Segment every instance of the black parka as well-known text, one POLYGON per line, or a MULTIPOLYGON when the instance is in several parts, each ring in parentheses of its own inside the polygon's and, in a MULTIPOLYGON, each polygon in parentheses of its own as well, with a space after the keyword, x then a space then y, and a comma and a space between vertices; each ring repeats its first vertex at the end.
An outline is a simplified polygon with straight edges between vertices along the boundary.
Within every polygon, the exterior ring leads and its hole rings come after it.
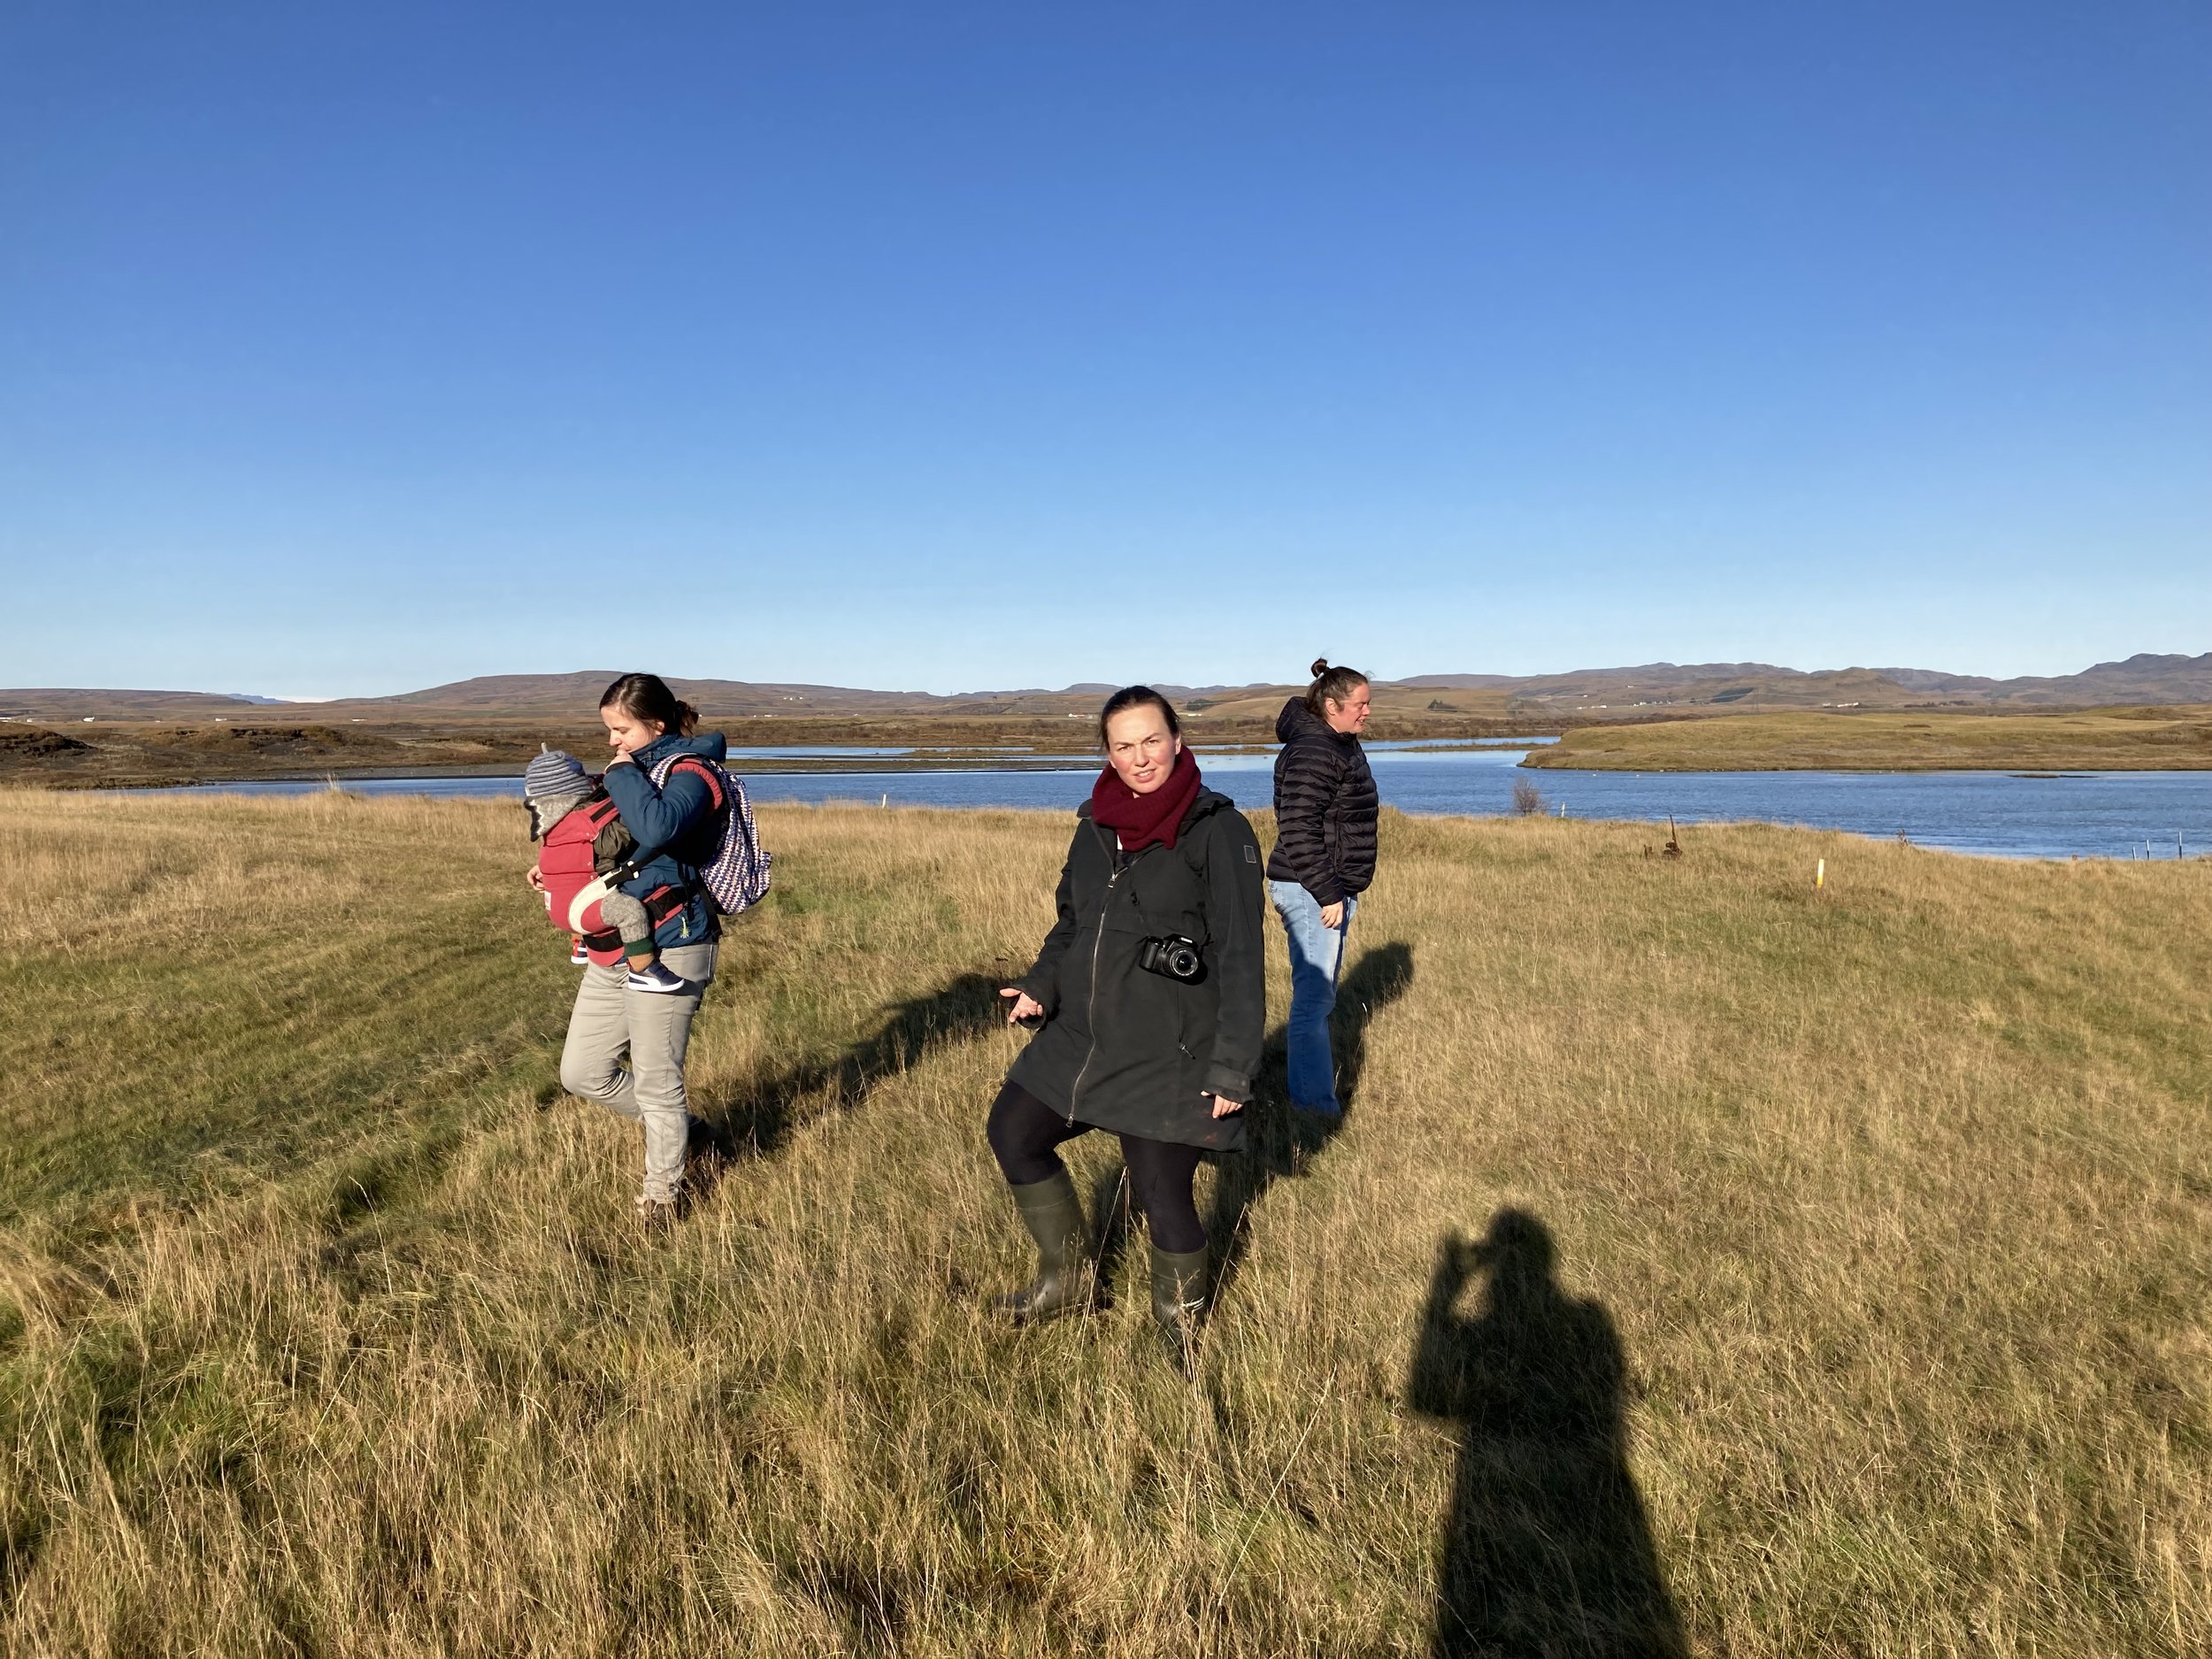
POLYGON ((1274 790, 1278 839, 1265 870, 1269 879, 1297 882, 1324 907, 1363 892, 1371 883, 1376 862, 1379 794, 1357 734, 1337 732, 1297 697, 1287 701, 1278 719, 1276 733, 1284 745, 1274 763, 1274 790))
POLYGON ((1209 1094, 1247 1103, 1261 1056, 1265 1010, 1261 863, 1255 832, 1227 797, 1202 787, 1183 821, 1174 848, 1155 844, 1121 860, 1114 833, 1093 823, 1087 802, 1081 810, 1056 895, 1058 918, 1019 987, 1043 1007, 1047 1018, 1010 1071, 1010 1079, 1076 1122, 1141 1138, 1229 1150, 1243 1145, 1242 1113, 1215 1119, 1209 1094), (1186 983, 1141 968, 1139 956, 1145 939, 1179 933, 1199 942, 1205 972, 1196 983, 1186 983))

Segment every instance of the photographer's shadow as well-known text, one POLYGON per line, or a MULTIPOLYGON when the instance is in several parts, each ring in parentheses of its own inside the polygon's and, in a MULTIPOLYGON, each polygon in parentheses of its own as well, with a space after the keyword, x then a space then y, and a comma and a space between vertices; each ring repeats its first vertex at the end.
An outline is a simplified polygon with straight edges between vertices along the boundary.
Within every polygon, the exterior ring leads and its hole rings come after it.
POLYGON ((1536 1217, 1509 1208, 1499 1211, 1479 1243, 1455 1233, 1443 1240, 1412 1363, 1408 1406, 1455 1425, 1459 1448, 1453 1499, 1440 1552, 1433 1659, 1531 1654, 1683 1659, 1688 1651, 1657 1558, 1640 1496, 1627 1465, 1624 1416, 1624 1356, 1610 1318, 1598 1302, 1567 1298, 1554 1279, 1552 1237, 1536 1217), (1479 1307, 1471 1317, 1457 1305, 1479 1278, 1479 1307))
POLYGON ((967 972, 925 995, 886 1005, 886 1017, 877 1029, 831 1056, 753 1074, 724 1091, 694 1099, 693 1108, 729 1155, 764 1156, 774 1152, 803 1122, 861 1105, 878 1079, 911 1067, 932 1042, 980 1034, 1004 1024, 999 978, 967 972))
POLYGON ((1250 1107, 1244 1151, 1218 1157, 1212 1208, 1206 1223, 1216 1256, 1214 1294, 1217 1302, 1226 1293, 1248 1249, 1248 1217, 1277 1179, 1303 1173, 1348 1121, 1355 1107, 1366 1058, 1370 1024, 1377 1013, 1405 994, 1414 977, 1410 946, 1395 941, 1365 951, 1340 980, 1332 1024, 1331 1041, 1341 1116, 1324 1119, 1271 1102, 1287 1102, 1286 1026, 1279 1026, 1266 1038, 1256 1096, 1270 1104, 1250 1107))

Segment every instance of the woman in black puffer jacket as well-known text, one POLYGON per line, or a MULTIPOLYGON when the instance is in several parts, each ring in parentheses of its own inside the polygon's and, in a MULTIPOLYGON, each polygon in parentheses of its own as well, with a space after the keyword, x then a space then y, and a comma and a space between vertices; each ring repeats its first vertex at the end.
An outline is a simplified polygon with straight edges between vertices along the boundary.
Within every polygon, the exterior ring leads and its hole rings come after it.
POLYGON ((1287 933, 1292 969, 1292 1003, 1287 1029, 1288 1088, 1294 1108, 1327 1119, 1340 1116, 1328 1029, 1348 929, 1359 896, 1371 882, 1376 861, 1379 795, 1359 739, 1370 716, 1371 691, 1365 676, 1322 658, 1312 664, 1313 682, 1303 697, 1288 700, 1278 718, 1277 733, 1283 743, 1273 771, 1279 839, 1266 867, 1271 897, 1287 933))
POLYGON ((1194 1203, 1193 1180, 1202 1150, 1237 1150, 1243 1143, 1242 1113, 1261 1056, 1265 1004, 1260 855, 1253 829, 1227 797, 1203 787, 1171 706, 1151 688, 1132 686, 1108 700, 1099 726, 1109 759, 1078 822, 1056 892, 1057 919, 1029 973, 1002 991, 1010 1020, 1035 1029, 991 1110, 987 1134, 1041 1258, 1035 1280, 998 1304, 1019 1322, 1047 1318, 1086 1305, 1089 1262, 1082 1207, 1056 1146, 1094 1127, 1118 1135, 1133 1197, 1151 1232, 1153 1313, 1170 1358, 1188 1374, 1191 1335, 1207 1304, 1208 1238, 1194 1203))

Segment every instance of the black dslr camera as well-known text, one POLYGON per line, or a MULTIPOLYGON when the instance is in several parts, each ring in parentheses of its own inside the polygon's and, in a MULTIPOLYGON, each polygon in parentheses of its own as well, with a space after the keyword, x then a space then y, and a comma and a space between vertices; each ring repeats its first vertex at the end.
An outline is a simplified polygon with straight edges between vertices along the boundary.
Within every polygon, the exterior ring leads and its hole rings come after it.
POLYGON ((1182 935, 1167 935, 1145 939, 1141 945, 1140 964, 1144 970, 1187 983, 1195 983, 1203 978, 1204 965, 1199 943, 1182 935))

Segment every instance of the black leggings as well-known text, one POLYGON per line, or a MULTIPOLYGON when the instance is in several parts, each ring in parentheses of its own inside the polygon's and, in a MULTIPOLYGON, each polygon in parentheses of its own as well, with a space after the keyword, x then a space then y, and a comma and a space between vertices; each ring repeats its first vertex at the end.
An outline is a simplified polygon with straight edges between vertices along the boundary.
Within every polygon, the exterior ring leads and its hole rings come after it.
MULTIPOLYGON (((1118 1137, 1135 1204, 1146 1216, 1156 1247, 1171 1254, 1187 1254, 1205 1248, 1208 1237, 1196 1212, 1192 1186, 1202 1152, 1196 1147, 1122 1134, 1118 1137)), ((1093 1125, 1073 1123, 1010 1080, 994 1101, 986 1131, 993 1152, 1010 1185, 1025 1186, 1046 1180, 1065 1169, 1055 1149, 1060 1143, 1090 1131, 1093 1125)))

